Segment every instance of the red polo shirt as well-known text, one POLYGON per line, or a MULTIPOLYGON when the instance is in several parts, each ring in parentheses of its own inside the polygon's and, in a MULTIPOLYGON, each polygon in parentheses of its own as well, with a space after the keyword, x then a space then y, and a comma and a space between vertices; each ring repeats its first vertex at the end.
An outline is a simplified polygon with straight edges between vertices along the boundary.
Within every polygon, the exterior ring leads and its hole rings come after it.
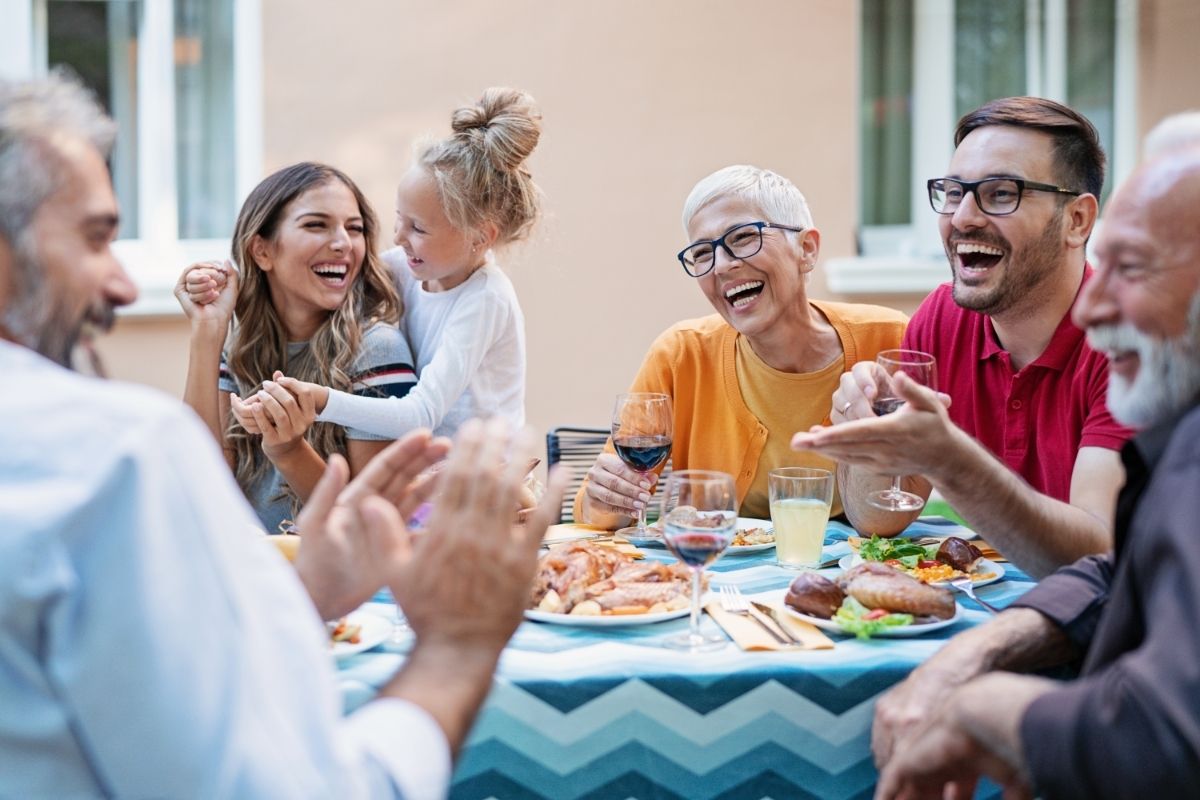
MULTIPOLYGON (((1119 450, 1132 432, 1111 418, 1105 402, 1108 377, 1108 359, 1088 346, 1084 332, 1073 324, 1068 310, 1042 355, 1022 369, 1014 372, 1010 355, 999 345, 989 316, 959 307, 953 300, 951 284, 942 284, 924 301, 909 323, 902 346, 936 356, 939 388, 951 396, 950 418, 1043 494, 1068 502, 1074 461, 1080 448, 1090 446, 1119 450)), ((1084 282, 1093 270, 1086 268, 1084 282)))

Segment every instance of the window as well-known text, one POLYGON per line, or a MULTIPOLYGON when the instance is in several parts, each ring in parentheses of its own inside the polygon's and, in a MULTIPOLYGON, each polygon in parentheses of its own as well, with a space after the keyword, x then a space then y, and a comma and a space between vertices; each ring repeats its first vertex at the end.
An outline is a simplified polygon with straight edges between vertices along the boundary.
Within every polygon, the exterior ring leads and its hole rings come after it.
POLYGON ((922 291, 945 279, 945 267, 936 222, 925 196, 924 180, 943 173, 953 150, 953 129, 958 117, 989 99, 1025 93, 1057 99, 1082 112, 1097 126, 1110 161, 1105 193, 1132 167, 1135 146, 1133 82, 1136 3, 1131 0, 1023 0, 998 4, 992 0, 861 0, 861 101, 860 110, 859 257, 830 263, 830 288, 836 291, 922 291))
POLYGON ((177 313, 171 290, 180 270, 192 261, 226 256, 237 207, 261 172, 260 11, 257 0, 0 0, 0 15, 14 22, 0 30, 0 52, 9 47, 18 54, 0 62, 0 70, 9 76, 38 75, 57 65, 69 65, 94 92, 120 126, 110 166, 123 218, 116 250, 143 291, 133 313, 177 313))

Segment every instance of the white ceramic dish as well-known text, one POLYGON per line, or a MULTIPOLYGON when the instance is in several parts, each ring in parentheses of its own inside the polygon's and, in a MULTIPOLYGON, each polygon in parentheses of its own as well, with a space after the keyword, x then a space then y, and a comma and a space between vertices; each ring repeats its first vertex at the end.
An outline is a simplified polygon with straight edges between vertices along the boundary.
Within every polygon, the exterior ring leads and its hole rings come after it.
POLYGON ((360 625, 359 643, 344 642, 332 642, 331 651, 335 658, 340 660, 375 647, 387 640, 394 624, 387 619, 376 614, 361 612, 353 612, 346 616, 348 623, 360 625))
POLYGON ((649 614, 600 615, 592 616, 545 612, 531 609, 525 611, 525 618, 537 622, 578 627, 626 627, 652 624, 687 616, 690 612, 690 605, 682 609, 668 612, 649 614))
MULTIPOLYGON (((734 555, 764 551, 775 547, 774 541, 766 543, 742 546, 730 546, 725 550, 723 555, 734 555)), ((772 529, 772 521, 753 518, 737 517, 736 530, 747 530, 755 528, 772 529)), ((643 539, 626 537, 629 542, 639 547, 655 547, 666 548, 665 543, 660 536, 643 539)), ((651 526, 651 530, 659 531, 658 529, 651 526)))
MULTIPOLYGON (((921 624, 911 624, 907 626, 885 628, 874 634, 872 638, 900 638, 920 636, 946 627, 955 623, 962 616, 962 608, 956 604, 955 609, 955 615, 950 619, 921 624)), ((809 623, 823 630, 850 636, 855 634, 845 630, 835 619, 824 619, 801 613, 783 603, 784 612, 790 614, 796 618, 809 623)))
MULTIPOLYGON (((972 582, 974 587, 984 586, 998 581, 1004 577, 1006 571, 1002 565, 989 559, 982 559, 976 567, 976 573, 993 573, 992 577, 972 582)), ((839 560, 838 565, 842 570, 847 570, 864 562, 860 555, 855 552, 844 556, 839 560)), ((930 585, 946 585, 949 581, 938 581, 930 585)))

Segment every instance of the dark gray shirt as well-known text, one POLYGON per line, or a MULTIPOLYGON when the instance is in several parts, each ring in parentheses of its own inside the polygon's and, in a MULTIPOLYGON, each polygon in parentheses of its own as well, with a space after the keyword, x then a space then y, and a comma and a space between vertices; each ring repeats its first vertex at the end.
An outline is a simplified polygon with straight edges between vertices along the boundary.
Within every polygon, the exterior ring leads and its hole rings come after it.
POLYGON ((1118 500, 1113 554, 1085 558, 1055 573, 1012 605, 1036 609, 1058 624, 1084 653, 1079 679, 1037 699, 1023 716, 1020 731, 1024 751, 1037 791, 1044 798, 1179 798, 1200 796, 1200 406, 1194 405, 1178 416, 1136 436, 1121 450, 1127 478, 1118 500))

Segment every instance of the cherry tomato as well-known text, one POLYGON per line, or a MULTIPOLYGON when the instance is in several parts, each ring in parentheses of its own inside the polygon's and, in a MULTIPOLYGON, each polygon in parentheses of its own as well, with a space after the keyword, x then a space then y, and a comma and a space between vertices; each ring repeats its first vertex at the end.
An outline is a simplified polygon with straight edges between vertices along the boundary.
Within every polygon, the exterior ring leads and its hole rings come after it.
POLYGON ((936 560, 921 560, 917 563, 919 568, 932 568, 937 567, 941 564, 936 560))

